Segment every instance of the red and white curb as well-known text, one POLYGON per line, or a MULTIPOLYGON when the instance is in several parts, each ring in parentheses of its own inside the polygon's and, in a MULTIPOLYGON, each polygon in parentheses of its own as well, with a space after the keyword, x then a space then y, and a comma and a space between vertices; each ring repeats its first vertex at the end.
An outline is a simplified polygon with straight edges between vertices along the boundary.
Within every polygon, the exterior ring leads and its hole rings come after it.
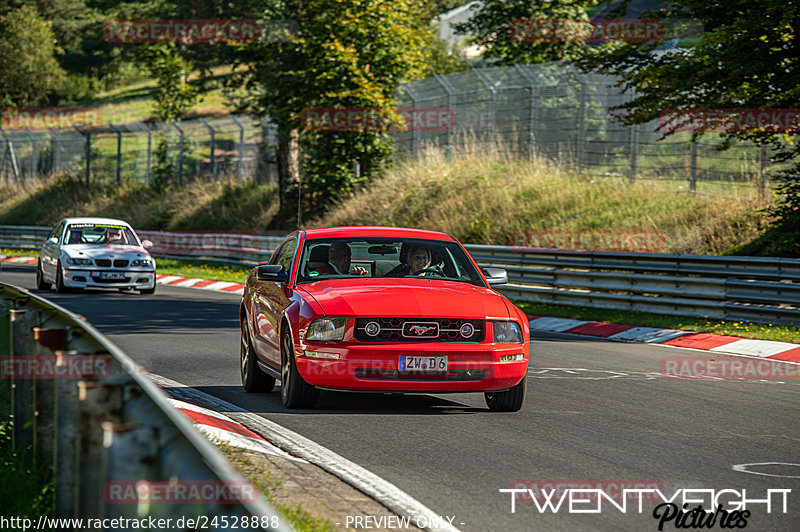
POLYGON ((15 264, 33 264, 33 265, 37 264, 38 259, 35 257, 20 257, 0 256, 0 261, 15 264))
POLYGON ((188 402, 172 398, 168 398, 170 403, 190 419, 197 428, 211 439, 236 447, 272 455, 298 462, 309 463, 304 459, 293 456, 274 446, 263 437, 219 412, 188 402))
POLYGON ((785 342, 749 339, 722 335, 646 327, 639 327, 601 322, 582 321, 563 318, 532 316, 528 315, 531 330, 572 334, 626 341, 647 343, 711 351, 721 354, 738 355, 796 363, 800 363, 800 345, 785 342))
POLYGON ((223 281, 214 281, 195 278, 185 278, 177 276, 165 275, 157 275, 156 280, 157 284, 163 285, 184 287, 189 288, 197 288, 206 290, 239 294, 243 294, 244 285, 240 283, 235 283, 223 281))

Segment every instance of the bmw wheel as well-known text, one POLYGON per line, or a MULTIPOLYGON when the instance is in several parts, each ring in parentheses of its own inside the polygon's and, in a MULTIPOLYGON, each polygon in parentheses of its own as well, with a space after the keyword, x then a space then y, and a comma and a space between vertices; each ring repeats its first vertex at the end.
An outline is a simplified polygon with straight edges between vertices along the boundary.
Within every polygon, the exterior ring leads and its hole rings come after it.
POLYGON ((63 276, 63 272, 60 259, 56 267, 56 291, 60 293, 65 293, 69 291, 68 287, 64 286, 63 276))
POLYGON ((244 390, 249 393, 266 392, 270 392, 274 389, 275 383, 275 378, 263 372, 258 366, 249 336, 246 324, 242 321, 241 326, 240 361, 240 368, 241 380, 244 390))
POLYGON ((318 389, 306 382, 299 373, 295 360, 291 336, 287 330, 282 334, 281 351, 281 395, 282 403, 288 408, 308 408, 313 407, 318 396, 318 389))

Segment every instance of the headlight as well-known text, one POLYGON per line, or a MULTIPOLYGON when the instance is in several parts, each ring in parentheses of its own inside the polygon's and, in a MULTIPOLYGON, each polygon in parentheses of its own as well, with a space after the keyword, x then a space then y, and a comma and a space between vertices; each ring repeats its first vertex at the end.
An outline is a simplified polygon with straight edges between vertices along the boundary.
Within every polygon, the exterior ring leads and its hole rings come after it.
POLYGON ((152 260, 150 259, 136 259, 131 262, 131 266, 136 267, 148 267, 152 266, 152 260))
POLYGON ((88 259, 78 258, 73 258, 67 257, 66 259, 66 263, 72 265, 91 265, 93 264, 92 260, 88 259))
POLYGON ((345 326, 346 322, 346 318, 319 318, 312 322, 307 331, 305 340, 312 341, 338 341, 343 339, 345 326))
POLYGON ((522 343, 523 339, 520 325, 516 322, 512 321, 493 321, 493 338, 495 343, 522 343))

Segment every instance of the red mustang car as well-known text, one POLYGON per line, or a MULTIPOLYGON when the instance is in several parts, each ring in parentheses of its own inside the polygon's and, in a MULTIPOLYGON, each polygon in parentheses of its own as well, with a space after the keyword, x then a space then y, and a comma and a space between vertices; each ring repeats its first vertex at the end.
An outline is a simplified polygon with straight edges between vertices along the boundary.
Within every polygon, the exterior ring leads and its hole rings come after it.
POLYGON ((246 392, 269 392, 280 379, 282 403, 288 408, 305 408, 314 406, 320 389, 356 391, 424 393, 483 392, 490 411, 518 411, 525 400, 530 343, 528 322, 524 313, 490 286, 507 282, 507 272, 499 268, 479 268, 461 244, 448 234, 421 230, 379 227, 341 227, 295 231, 284 239, 270 259, 253 270, 246 281, 240 311, 241 333, 241 378, 246 392))

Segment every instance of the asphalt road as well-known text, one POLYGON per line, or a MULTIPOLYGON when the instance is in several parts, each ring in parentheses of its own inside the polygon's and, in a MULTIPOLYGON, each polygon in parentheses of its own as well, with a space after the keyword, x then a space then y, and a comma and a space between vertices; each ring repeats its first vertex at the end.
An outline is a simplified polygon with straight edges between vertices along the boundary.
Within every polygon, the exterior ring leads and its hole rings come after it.
MULTIPOLYGON (((588 483, 609 493, 622 483, 658 485, 668 498, 680 489, 746 490, 747 499, 765 499, 768 490, 789 489, 785 514, 780 495, 773 491, 771 514, 764 503, 750 503, 747 530, 797 530, 800 526, 800 382, 665 380, 658 375, 660 359, 669 355, 705 356, 699 352, 656 346, 583 339, 568 335, 535 334, 526 405, 518 414, 489 413, 481 394, 402 396, 322 392, 318 410, 286 411, 277 393, 248 395, 240 388, 238 370, 238 296, 187 289, 159 286, 155 297, 101 290, 78 294, 38 293, 80 314, 149 371, 195 387, 250 410, 310 438, 393 483, 442 516, 454 517, 453 524, 463 530, 658 530, 659 521, 652 514, 656 503, 645 501, 642 511, 630 500, 624 513, 606 501, 601 513, 571 514, 566 503, 556 512, 540 512, 532 502, 518 501, 512 514, 510 496, 498 490, 522 485, 547 487, 556 481, 588 483), (775 465, 743 466, 757 463, 779 463, 775 465)), ((34 289, 34 268, 5 264, 0 281, 34 289)), ((740 499, 740 495, 728 494, 720 502, 740 499)), ((676 530, 675 521, 669 521, 663 530, 676 530)), ((576 504, 575 509, 592 506, 576 504)))

